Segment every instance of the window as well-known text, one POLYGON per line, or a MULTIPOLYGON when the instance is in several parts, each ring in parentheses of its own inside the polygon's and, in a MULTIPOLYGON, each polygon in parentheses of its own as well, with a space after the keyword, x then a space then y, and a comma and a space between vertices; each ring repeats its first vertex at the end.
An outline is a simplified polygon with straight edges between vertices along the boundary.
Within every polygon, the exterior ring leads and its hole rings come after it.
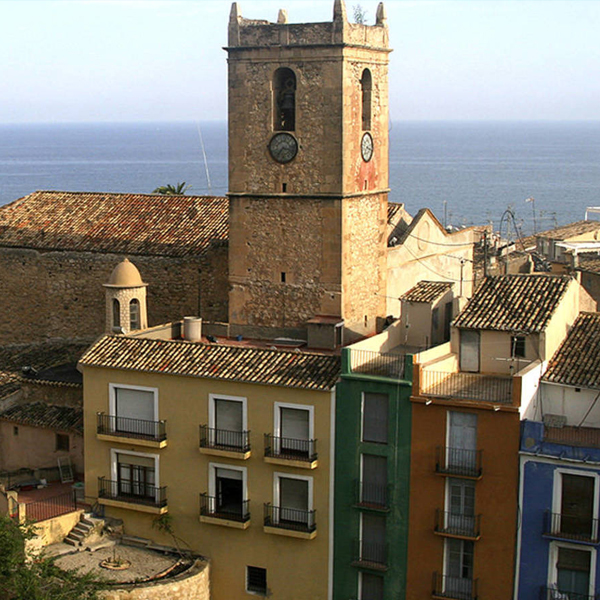
POLYGON ((272 521, 282 527, 299 530, 314 531, 314 513, 312 509, 312 477, 303 477, 280 473, 275 473, 274 488, 274 513, 272 517, 272 521))
POLYGON ((452 317, 452 301, 450 301, 445 304, 444 309, 444 328, 443 341, 450 341, 450 333, 452 317))
POLYGON ((590 589, 590 582, 591 552, 587 550, 571 548, 572 547, 558 547, 556 554, 556 564, 555 585, 559 592, 565 593, 569 594, 568 598, 589 598, 594 593, 590 589))
POLYGON ((366 454, 362 454, 361 477, 360 503, 365 505, 377 507, 388 507, 387 488, 387 457, 366 454))
POLYGON ((363 392, 362 442, 372 442, 386 444, 388 440, 388 397, 386 394, 363 392))
POLYGON ((141 325, 140 320, 140 304, 138 299, 132 299, 129 304, 130 316, 130 330, 136 330, 140 329, 141 325))
POLYGON ((267 594, 267 571, 265 568, 250 566, 246 566, 246 590, 247 592, 265 595, 267 594))
POLYGON ((132 434, 137 437, 147 437, 156 438, 159 434, 158 411, 158 390, 154 388, 138 387, 119 384, 110 384, 109 391, 109 411, 111 418, 111 432, 132 434))
POLYGON ((118 452, 112 449, 113 457, 113 477, 116 483, 117 492, 118 496, 145 499, 154 502, 157 497, 157 466, 158 456, 140 453, 118 452))
POLYGON ((476 532, 475 521, 475 483, 471 480, 448 478, 446 486, 446 509, 445 528, 448 533, 459 535, 473 536, 476 532))
POLYGON ((471 541, 455 539, 445 539, 445 560, 444 583, 443 592, 457 598, 471 598, 473 595, 473 571, 474 545, 471 541))
POLYGON ((359 576, 359 596, 360 600, 383 600, 384 596, 384 578, 381 576, 363 572, 361 572, 359 576))
POLYGON ((112 305, 113 317, 113 330, 119 330, 121 325, 120 312, 120 304, 117 299, 113 299, 112 305))
POLYGON ((70 439, 68 434, 58 434, 57 432, 55 440, 55 451, 70 451, 70 439))
POLYGON ((477 414, 450 411, 448 414, 448 427, 446 459, 447 463, 446 467, 450 467, 455 472, 467 475, 478 471, 477 458, 477 414))
POLYGON ((223 464, 210 463, 209 468, 209 514, 234 520, 246 520, 248 516, 246 469, 223 464))
POLYGON ((280 68, 275 71, 273 85, 274 113, 274 124, 273 126, 275 131, 295 131, 295 111, 296 77, 293 71, 288 68, 280 68))
POLYGON ((583 475, 579 472, 559 471, 555 476, 555 485, 553 506, 552 533, 561 534, 565 537, 577 539, 592 540, 596 539, 598 534, 598 521, 594 517, 597 513, 598 496, 596 477, 583 475))
POLYGON ((371 130, 371 105, 372 83, 372 77, 369 70, 365 69, 363 72, 360 83, 361 83, 361 93, 362 115, 362 130, 371 130))
POLYGON ((511 357, 521 358, 525 358, 525 350, 526 352, 525 343, 525 336, 511 336, 511 357))
POLYGON ((249 447, 246 423, 247 423, 247 413, 246 398, 227 396, 218 396, 210 394, 209 399, 209 447, 219 446, 226 449, 241 450, 247 450, 249 447))
POLYGON ((364 512, 361 517, 360 561, 377 565, 387 565, 386 546, 386 517, 382 515, 368 513, 364 512))
POLYGON ((461 329, 460 334, 460 367, 461 371, 470 372, 479 372, 480 368, 479 358, 480 352, 480 335, 479 331, 461 329))
POLYGON ((283 403, 275 403, 274 410, 275 419, 274 426, 275 437, 274 444, 275 455, 281 455, 287 458, 296 458, 300 459, 313 458, 315 454, 313 435, 314 425, 314 407, 305 405, 299 405, 283 403))
POLYGON ((13 426, 13 436, 18 436, 19 434, 19 430, 18 426, 13 426))

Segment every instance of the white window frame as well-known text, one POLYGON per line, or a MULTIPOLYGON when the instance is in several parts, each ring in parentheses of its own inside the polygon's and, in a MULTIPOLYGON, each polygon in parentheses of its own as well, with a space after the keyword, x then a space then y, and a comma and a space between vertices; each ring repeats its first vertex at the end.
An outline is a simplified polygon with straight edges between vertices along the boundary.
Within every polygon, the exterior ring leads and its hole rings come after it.
POLYGON ((118 466, 117 455, 128 455, 154 459, 155 482, 154 486, 159 489, 160 485, 159 460, 159 455, 155 454, 110 448, 111 472, 111 479, 116 482, 118 478, 118 466))
POLYGON ((242 490, 243 492, 242 501, 248 501, 247 476, 247 468, 229 464, 210 462, 208 466, 209 469, 208 474, 208 495, 211 497, 216 497, 216 472, 218 468, 236 471, 240 471, 242 474, 242 490))
POLYGON ((594 481, 594 488, 593 509, 592 514, 593 522, 592 535, 596 538, 598 534, 598 522, 597 517, 599 508, 600 480, 600 475, 589 471, 565 468, 558 468, 554 470, 553 481, 552 513, 561 514, 562 488, 562 475, 565 474, 592 478, 594 481))
POLYGON ((280 478, 303 480, 308 482, 308 504, 307 511, 313 511, 313 477, 309 476, 303 476, 289 473, 279 472, 275 472, 273 476, 273 506, 281 508, 280 501, 280 478))
POLYGON ((159 399, 159 390, 155 387, 149 387, 116 383, 109 383, 109 415, 112 417, 116 417, 116 390, 120 388, 154 393, 154 421, 158 421, 159 399))
POLYGON ((274 402, 274 437, 281 437, 281 408, 286 408, 298 410, 306 410, 309 414, 309 440, 314 440, 314 406, 279 402, 274 402))
POLYGON ((209 424, 209 428, 215 429, 216 417, 215 401, 218 400, 237 401, 242 403, 242 431, 248 431, 247 420, 247 397, 232 396, 223 394, 215 394, 211 393, 209 396, 208 410, 209 424))
POLYGON ((589 585, 588 595, 594 596, 595 590, 596 562, 597 558, 596 553, 596 549, 593 545, 575 544, 567 542, 563 542, 551 541, 549 547, 548 558, 547 587, 550 588, 557 583, 558 572, 557 567, 558 553, 560 548, 570 549, 582 551, 588 551, 591 553, 590 562, 589 585))

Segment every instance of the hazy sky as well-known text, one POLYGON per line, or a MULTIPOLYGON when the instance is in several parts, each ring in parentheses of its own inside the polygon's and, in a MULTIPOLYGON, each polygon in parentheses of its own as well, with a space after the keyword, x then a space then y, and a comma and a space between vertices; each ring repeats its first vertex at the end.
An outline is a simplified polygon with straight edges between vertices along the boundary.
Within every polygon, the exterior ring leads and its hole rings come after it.
MULTIPOLYGON (((0 123, 79 121, 215 120, 226 119, 226 33, 230 0, 87 0, 0 0, 0 83, 0 123)), ((391 41, 390 96, 391 118, 397 120, 460 119, 600 119, 600 0, 470 0, 394 0, 386 2, 391 41)), ((238 2, 243 16, 276 21, 278 8, 287 8, 290 22, 331 20, 334 1, 276 0, 238 2)), ((368 23, 374 21, 377 2, 366 0, 347 0, 348 13, 359 2, 367 12, 368 23)))

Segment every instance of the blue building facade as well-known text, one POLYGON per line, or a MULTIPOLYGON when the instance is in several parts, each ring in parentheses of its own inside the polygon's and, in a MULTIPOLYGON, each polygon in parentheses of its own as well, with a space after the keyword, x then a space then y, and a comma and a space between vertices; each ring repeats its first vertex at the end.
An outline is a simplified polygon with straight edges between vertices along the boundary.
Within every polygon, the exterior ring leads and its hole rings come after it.
POLYGON ((600 431, 594 428, 566 426, 562 423, 527 421, 521 423, 520 470, 520 525, 518 534, 516 592, 515 597, 519 600, 589 600, 597 598, 596 591, 600 576, 597 555, 599 546, 598 531, 600 475, 600 431))

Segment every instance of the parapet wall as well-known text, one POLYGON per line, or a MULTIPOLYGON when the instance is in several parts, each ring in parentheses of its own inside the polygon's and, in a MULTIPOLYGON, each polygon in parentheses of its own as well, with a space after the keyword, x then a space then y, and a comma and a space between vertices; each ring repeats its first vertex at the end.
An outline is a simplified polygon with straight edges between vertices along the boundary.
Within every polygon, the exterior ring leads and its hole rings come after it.
POLYGON ((198 559, 187 571, 175 577, 154 582, 140 583, 125 585, 119 588, 101 592, 100 597, 105 600, 210 600, 210 571, 209 564, 198 559))

